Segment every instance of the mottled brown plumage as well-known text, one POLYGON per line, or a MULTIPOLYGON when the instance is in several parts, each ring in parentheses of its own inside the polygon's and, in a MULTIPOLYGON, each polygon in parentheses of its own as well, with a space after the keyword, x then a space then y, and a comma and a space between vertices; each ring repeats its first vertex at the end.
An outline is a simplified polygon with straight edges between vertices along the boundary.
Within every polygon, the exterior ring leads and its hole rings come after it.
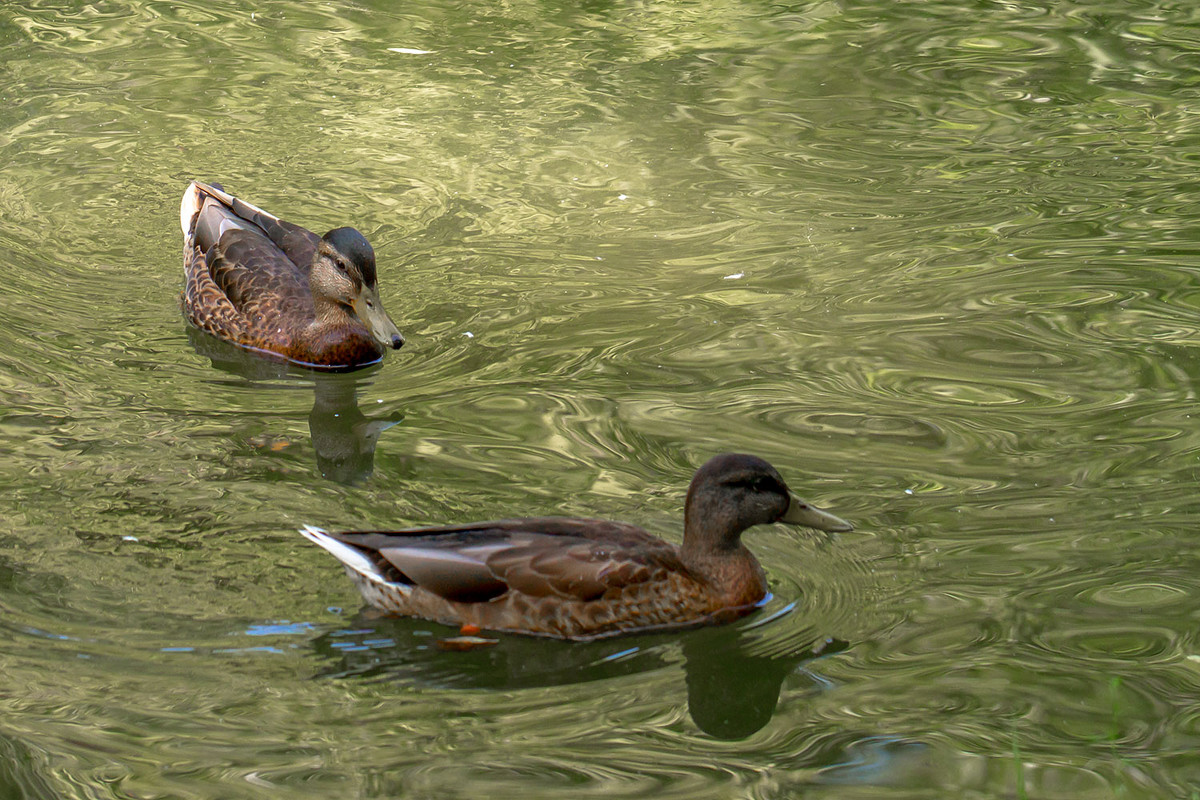
POLYGON ((674 546, 633 525, 594 519, 528 518, 399 531, 332 533, 308 526, 300 532, 341 560, 368 603, 386 612, 487 629, 578 640, 728 621, 751 612, 766 594, 766 579, 758 562, 739 540, 742 532, 753 525, 784 522, 830 531, 851 530, 850 524, 793 496, 773 467, 758 457, 727 453, 710 459, 694 476, 686 498, 683 546, 674 546))
POLYGON ((399 349, 404 340, 387 314, 377 293, 374 252, 363 236, 352 228, 337 228, 322 236, 280 219, 225 192, 221 187, 192 181, 181 203, 181 226, 184 233, 185 284, 180 302, 186 317, 196 327, 241 347, 277 354, 304 366, 342 368, 364 366, 379 361, 388 348, 399 349))

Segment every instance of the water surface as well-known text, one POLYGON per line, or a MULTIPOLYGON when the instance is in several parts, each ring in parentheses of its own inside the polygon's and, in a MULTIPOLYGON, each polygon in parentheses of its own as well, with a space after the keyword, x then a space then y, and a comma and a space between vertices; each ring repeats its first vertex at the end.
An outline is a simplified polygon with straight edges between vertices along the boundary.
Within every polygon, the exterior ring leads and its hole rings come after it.
POLYGON ((10 2, 0 10, 0 454, 0 795, 36 798, 485 797, 760 798, 813 797, 1191 797, 1199 792, 1196 493, 1200 438, 1193 420, 1200 307, 1195 165, 1200 137, 1200 18, 1174 2, 1028 3, 429 3, 113 2, 10 2), (303 523, 360 529, 547 513, 627 519, 678 542, 685 485, 700 462, 729 449, 767 457, 799 492, 858 525, 832 545, 773 526, 746 537, 769 571, 773 597, 761 614, 727 628, 578 646, 508 637, 488 651, 443 653, 438 625, 370 616, 334 562, 294 532, 303 523), (191 177, 213 180, 268 210, 319 231, 354 223, 376 246, 382 295, 409 343, 375 370, 334 377, 258 368, 189 335, 176 306, 181 274, 177 202, 191 177))

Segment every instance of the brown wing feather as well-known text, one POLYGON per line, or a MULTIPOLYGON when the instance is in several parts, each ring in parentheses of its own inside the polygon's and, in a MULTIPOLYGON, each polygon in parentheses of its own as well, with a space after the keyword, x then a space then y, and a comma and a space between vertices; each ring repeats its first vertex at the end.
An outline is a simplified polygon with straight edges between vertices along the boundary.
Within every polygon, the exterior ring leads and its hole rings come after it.
POLYGON ((465 554, 460 555, 444 549, 415 547, 382 547, 377 552, 398 574, 392 573, 389 577, 421 587, 448 600, 456 602, 485 602, 506 592, 509 587, 492 572, 484 562, 465 554))
POLYGON ((308 265, 318 237, 307 230, 286 222, 216 190, 200 189, 203 198, 192 222, 188 238, 191 254, 185 251, 186 284, 183 303, 189 319, 200 328, 248 347, 281 350, 291 344, 299 329, 309 324, 315 315, 308 279, 308 265), (309 258, 300 265, 296 259, 309 258))
POLYGON ((594 600, 637 584, 661 578, 667 572, 686 572, 675 548, 634 526, 599 520, 532 518, 455 526, 374 533, 343 533, 334 535, 342 541, 378 553, 413 584, 447 599, 462 602, 487 601, 499 596, 498 587, 534 598, 557 597, 573 601, 594 600))
POLYGON ((265 212, 234 197, 230 209, 239 217, 253 223, 306 275, 317 247, 320 237, 311 231, 265 212))
POLYGON ((213 280, 225 293, 232 304, 248 316, 269 316, 269 309, 261 307, 264 299, 269 299, 276 309, 286 307, 289 315, 302 314, 309 320, 313 315, 313 303, 306 273, 294 264, 259 230, 228 230, 207 253, 206 258, 213 280))
POLYGON ((185 284, 181 299, 185 314, 190 321, 200 329, 221 337, 240 342, 248 338, 245 319, 229 300, 222 289, 213 281, 203 254, 195 246, 185 246, 184 258, 185 264, 185 284))
POLYGON ((201 250, 207 251, 220 237, 220 218, 231 220, 242 227, 253 227, 260 231, 285 253, 287 257, 306 274, 320 238, 313 232, 275 216, 228 193, 216 186, 195 182, 199 204, 197 218, 191 221, 192 231, 201 250))

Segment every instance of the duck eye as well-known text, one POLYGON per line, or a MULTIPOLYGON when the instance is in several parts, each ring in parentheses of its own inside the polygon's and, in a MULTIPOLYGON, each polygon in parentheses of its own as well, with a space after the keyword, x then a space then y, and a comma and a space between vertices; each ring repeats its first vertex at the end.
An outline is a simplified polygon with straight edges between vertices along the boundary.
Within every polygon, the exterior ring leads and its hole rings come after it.
POLYGON ((761 493, 773 493, 781 491, 777 483, 768 477, 760 476, 747 480, 744 485, 752 492, 761 493))

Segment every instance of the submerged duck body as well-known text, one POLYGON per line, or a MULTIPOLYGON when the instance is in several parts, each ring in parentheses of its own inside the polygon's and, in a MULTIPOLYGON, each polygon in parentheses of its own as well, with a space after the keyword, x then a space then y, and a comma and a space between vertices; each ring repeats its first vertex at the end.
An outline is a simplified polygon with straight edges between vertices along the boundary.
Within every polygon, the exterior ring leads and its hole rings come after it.
POLYGON ((578 640, 726 622, 752 612, 767 593, 763 568, 740 540, 742 532, 753 525, 783 522, 832 532, 852 530, 852 525, 793 496, 775 469, 755 455, 727 454, 712 458, 695 474, 686 497, 684 543, 678 548, 633 525, 596 519, 528 518, 398 531, 331 533, 308 525, 300 532, 338 558, 369 604, 387 613, 491 630, 578 640))
POLYGON ((386 312, 378 295, 374 250, 360 232, 348 227, 334 229, 322 236, 274 216, 225 192, 221 187, 193 181, 181 201, 185 281, 181 303, 186 318, 199 329, 244 348, 278 355, 307 367, 352 368, 379 362, 387 350, 401 348, 404 339, 386 312))

